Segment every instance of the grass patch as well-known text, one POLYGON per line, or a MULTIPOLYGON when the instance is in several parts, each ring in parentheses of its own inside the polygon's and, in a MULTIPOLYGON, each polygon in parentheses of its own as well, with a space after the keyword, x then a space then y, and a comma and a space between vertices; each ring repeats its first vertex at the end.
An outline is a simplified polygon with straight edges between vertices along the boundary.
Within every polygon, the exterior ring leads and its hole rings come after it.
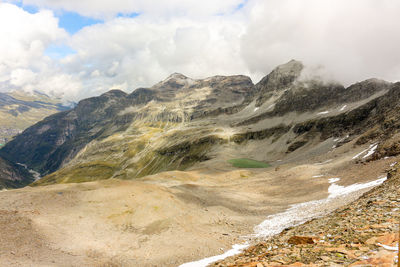
POLYGON ((234 167, 241 168, 267 168, 271 166, 267 163, 250 159, 244 158, 240 158, 238 159, 232 159, 228 160, 228 163, 232 164, 234 167))

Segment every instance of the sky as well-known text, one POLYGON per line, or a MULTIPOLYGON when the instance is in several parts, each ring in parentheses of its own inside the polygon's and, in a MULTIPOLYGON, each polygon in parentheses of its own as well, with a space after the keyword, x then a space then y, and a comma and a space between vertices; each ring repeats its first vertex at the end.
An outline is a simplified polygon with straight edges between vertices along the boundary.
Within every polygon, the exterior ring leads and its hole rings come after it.
POLYGON ((116 88, 129 92, 140 87, 149 87, 177 71, 191 78, 203 78, 215 75, 232 75, 241 74, 250 76, 255 83, 277 66, 293 59, 302 61, 310 70, 320 72, 325 79, 335 80, 347 85, 373 77, 393 81, 400 81, 400 1, 396 0, 187 0, 115 0, 111 1, 91 0, 0 0, 0 91, 21 90, 30 91, 37 90, 69 100, 75 101, 116 88))

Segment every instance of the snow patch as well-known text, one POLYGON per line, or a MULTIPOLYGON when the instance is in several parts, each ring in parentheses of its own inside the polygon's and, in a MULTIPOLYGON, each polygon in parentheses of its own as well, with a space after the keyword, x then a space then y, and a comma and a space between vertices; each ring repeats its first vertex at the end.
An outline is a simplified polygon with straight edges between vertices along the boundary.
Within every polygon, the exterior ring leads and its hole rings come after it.
POLYGON ((331 178, 328 180, 330 184, 340 181, 340 178, 331 178))
POLYGON ((371 148, 370 149, 368 152, 363 158, 366 158, 375 153, 376 150, 378 146, 378 144, 375 145, 371 148))
POLYGON ((315 178, 319 178, 325 176, 323 175, 315 175, 311 177, 315 178))
POLYGON ((376 244, 386 249, 387 250, 394 251, 398 251, 398 246, 390 246, 379 243, 376 244))
POLYGON ((329 114, 328 113, 330 112, 328 111, 325 111, 317 113, 317 115, 329 114))
POLYGON ((367 149, 366 149, 362 151, 353 157, 352 159, 356 159, 357 158, 363 154, 367 151, 369 150, 367 149))
POLYGON ((390 167, 392 167, 397 164, 397 162, 393 162, 395 163, 390 164, 390 167))
MULTIPOLYGON (((299 204, 292 205, 289 209, 284 212, 277 214, 268 216, 267 219, 257 226, 255 228, 255 232, 254 237, 259 238, 267 238, 280 233, 286 228, 296 226, 316 217, 323 215, 325 213, 320 208, 321 205, 333 201, 336 197, 345 195, 363 189, 379 185, 385 181, 386 177, 370 182, 361 184, 354 184, 346 187, 337 185, 333 182, 328 189, 330 195, 325 199, 311 201, 299 204)), ((339 178, 331 178, 335 180, 339 178)))
POLYGON ((226 258, 240 253, 246 248, 250 245, 247 242, 243 244, 236 244, 231 247, 233 248, 229 250, 223 254, 206 258, 201 260, 187 263, 181 265, 178 267, 203 267, 207 266, 212 263, 226 258))
POLYGON ((343 111, 347 106, 348 105, 344 105, 340 110, 341 111, 343 111))
POLYGON ((255 109, 254 107, 254 112, 256 112, 259 108, 260 107, 256 107, 255 109))
POLYGON ((366 149, 362 151, 353 157, 352 159, 355 159, 359 157, 365 153, 367 152, 367 154, 362 158, 365 158, 373 154, 377 148, 378 144, 376 143, 369 145, 369 148, 366 149))
POLYGON ((274 104, 270 104, 272 105, 268 106, 266 110, 268 110, 274 107, 276 105, 274 104))
POLYGON ((337 185, 334 181, 328 189, 329 194, 328 199, 336 198, 336 197, 344 195, 367 188, 376 186, 381 184, 387 179, 386 175, 385 177, 382 177, 377 180, 366 183, 360 184, 357 183, 349 186, 343 186, 337 185))

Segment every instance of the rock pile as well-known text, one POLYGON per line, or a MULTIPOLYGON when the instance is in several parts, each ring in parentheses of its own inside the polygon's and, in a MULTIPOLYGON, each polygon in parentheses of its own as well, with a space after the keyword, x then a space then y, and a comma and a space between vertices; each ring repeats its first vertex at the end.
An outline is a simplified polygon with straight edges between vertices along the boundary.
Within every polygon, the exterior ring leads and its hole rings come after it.
POLYGON ((247 248, 243 253, 213 264, 213 266, 235 266, 252 267, 277 266, 398 266, 398 254, 400 211, 400 172, 396 171, 400 169, 400 165, 396 164, 388 173, 388 180, 380 186, 366 193, 358 200, 337 210, 328 216, 315 219, 299 226, 284 230, 281 234, 247 248))

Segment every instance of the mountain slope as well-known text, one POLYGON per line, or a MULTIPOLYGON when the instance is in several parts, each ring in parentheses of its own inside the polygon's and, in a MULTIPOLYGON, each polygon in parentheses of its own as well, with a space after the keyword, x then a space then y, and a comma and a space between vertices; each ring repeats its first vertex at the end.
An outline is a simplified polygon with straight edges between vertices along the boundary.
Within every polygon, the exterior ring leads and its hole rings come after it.
POLYGON ((16 188, 25 186, 30 183, 34 181, 32 174, 30 174, 28 170, 22 166, 8 161, 0 157, 0 190, 6 188, 16 188))
MULTIPOLYGON (((139 140, 141 135, 144 139, 162 129, 166 129, 181 125, 192 117, 200 117, 208 115, 208 111, 212 113, 224 112, 218 109, 229 109, 231 101, 243 102, 253 89, 253 85, 248 77, 238 76, 229 78, 220 76, 214 77, 196 82, 188 78, 182 80, 179 76, 173 75, 163 82, 148 89, 139 89, 128 95, 120 91, 114 90, 100 96, 81 101, 74 110, 53 115, 26 130, 19 136, 4 147, 0 153, 5 157, 13 161, 19 161, 44 174, 54 171, 71 159, 84 147, 93 140, 104 143, 116 133, 125 133, 127 138, 135 140, 126 153, 133 154, 136 146, 142 146, 146 140, 139 140), (184 82, 184 86, 178 84, 184 82)), ((108 169, 112 168, 109 163, 104 168, 108 169)), ((167 153, 159 150, 159 155, 167 153)), ((94 164, 103 168, 102 164, 94 164)))
MULTIPOLYGON (((399 110, 393 107, 399 98, 399 85, 373 79, 357 83, 347 88, 335 83, 300 79, 303 68, 301 62, 291 61, 286 64, 279 66, 255 86, 247 76, 217 76, 199 80, 193 80, 181 74, 174 74, 150 88, 141 88, 128 95, 122 91, 112 90, 100 96, 83 100, 72 110, 53 115, 26 130, 0 150, 0 155, 10 161, 22 163, 46 176, 35 184, 44 184, 87 181, 112 178, 130 179, 169 170, 206 167, 229 170, 233 168, 226 162, 233 158, 249 158, 261 161, 273 162, 277 160, 284 162, 295 162, 326 153, 333 147, 358 138, 374 129, 390 134, 386 128, 390 122, 395 134, 398 122, 394 118, 399 110)), ((370 136, 357 143, 362 144, 376 137, 370 136)), ((281 164, 276 162, 271 165, 281 164)))

